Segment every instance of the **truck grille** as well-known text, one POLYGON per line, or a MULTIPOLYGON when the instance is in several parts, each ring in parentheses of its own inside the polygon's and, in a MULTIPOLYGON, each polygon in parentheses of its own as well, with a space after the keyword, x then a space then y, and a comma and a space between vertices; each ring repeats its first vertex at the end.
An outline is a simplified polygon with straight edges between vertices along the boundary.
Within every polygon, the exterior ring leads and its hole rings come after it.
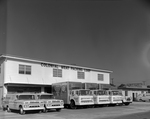
POLYGON ((60 104, 54 104, 51 106, 60 106, 60 104))
POLYGON ((36 104, 40 102, 38 102, 29 102, 33 104, 33 103, 36 104))
POLYGON ((60 101, 52 101, 52 103, 60 103, 60 101))
POLYGON ((41 106, 38 105, 33 105, 29 106, 30 108, 39 107, 41 106))
POLYGON ((92 100, 84 100, 80 101, 83 103, 94 102, 92 100))

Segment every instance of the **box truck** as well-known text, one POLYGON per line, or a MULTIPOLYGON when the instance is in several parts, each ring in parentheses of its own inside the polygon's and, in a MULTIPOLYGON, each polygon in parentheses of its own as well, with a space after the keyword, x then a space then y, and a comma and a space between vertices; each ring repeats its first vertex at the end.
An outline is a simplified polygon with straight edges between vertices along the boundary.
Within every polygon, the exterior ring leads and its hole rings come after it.
POLYGON ((53 92, 53 96, 54 94, 55 98, 64 100, 64 106, 67 107, 71 107, 69 108, 74 109, 80 106, 80 107, 89 106, 94 106, 94 102, 93 97, 91 94, 91 91, 88 89, 83 89, 83 84, 80 82, 59 82, 61 83, 56 83, 52 84, 53 92))

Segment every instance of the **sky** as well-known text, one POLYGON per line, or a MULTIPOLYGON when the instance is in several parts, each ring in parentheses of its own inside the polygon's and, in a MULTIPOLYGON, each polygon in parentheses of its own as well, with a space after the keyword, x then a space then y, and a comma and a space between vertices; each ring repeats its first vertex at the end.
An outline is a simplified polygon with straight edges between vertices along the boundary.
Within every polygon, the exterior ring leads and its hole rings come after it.
POLYGON ((113 79, 114 84, 118 85, 124 83, 141 83, 144 81, 148 84, 150 84, 150 15, 149 2, 145 0, 142 1, 138 0, 129 1, 131 0, 61 0, 7 0, 6 23, 6 54, 24 57, 34 59, 41 60, 58 63, 67 64, 75 64, 79 66, 82 66, 107 70, 114 71, 111 74, 111 79, 113 79))

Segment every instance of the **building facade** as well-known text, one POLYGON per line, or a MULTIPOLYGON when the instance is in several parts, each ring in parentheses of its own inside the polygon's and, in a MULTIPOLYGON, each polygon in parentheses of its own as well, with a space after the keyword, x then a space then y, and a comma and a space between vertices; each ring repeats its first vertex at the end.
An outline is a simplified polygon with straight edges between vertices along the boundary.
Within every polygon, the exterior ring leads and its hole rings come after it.
POLYGON ((87 83, 96 83, 101 85, 104 84, 109 84, 110 82, 110 74, 112 71, 97 69, 72 65, 61 64, 49 62, 35 60, 10 56, 6 55, 1 55, 0 58, 0 99, 2 99, 7 93, 28 92, 45 92, 50 93, 52 92, 51 87, 52 83, 68 81, 78 82, 87 83))
POLYGON ((126 96, 131 96, 133 99, 133 101, 137 101, 137 97, 141 94, 149 93, 150 92, 150 88, 146 88, 148 87, 144 84, 142 83, 132 83, 128 84, 122 84, 117 88, 123 90, 123 95, 126 96))

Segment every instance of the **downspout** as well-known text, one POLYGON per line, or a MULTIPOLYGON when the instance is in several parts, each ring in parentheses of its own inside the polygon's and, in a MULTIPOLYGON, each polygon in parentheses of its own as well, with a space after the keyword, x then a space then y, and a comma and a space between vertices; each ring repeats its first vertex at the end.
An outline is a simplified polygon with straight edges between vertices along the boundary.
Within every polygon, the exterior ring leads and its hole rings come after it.
POLYGON ((5 84, 6 78, 5 80, 6 76, 6 63, 7 59, 5 57, 4 61, 3 68, 4 73, 3 71, 3 97, 5 97, 7 93, 7 86, 5 86, 5 84))

